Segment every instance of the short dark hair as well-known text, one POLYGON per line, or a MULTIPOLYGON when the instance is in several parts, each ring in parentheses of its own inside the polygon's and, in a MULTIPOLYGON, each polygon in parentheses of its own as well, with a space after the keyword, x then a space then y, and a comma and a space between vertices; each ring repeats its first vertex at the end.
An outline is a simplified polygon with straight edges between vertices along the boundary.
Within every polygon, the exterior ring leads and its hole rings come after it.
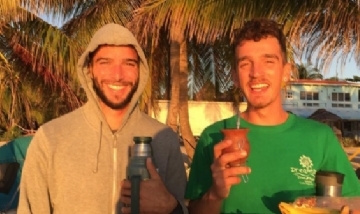
POLYGON ((278 41, 280 45, 284 60, 284 63, 287 62, 287 57, 286 38, 279 24, 273 20, 265 18, 256 18, 249 21, 245 22, 244 26, 239 29, 234 31, 234 35, 233 50, 235 55, 236 49, 240 44, 241 46, 244 41, 249 40, 258 41, 265 38, 270 37, 275 37, 278 41))

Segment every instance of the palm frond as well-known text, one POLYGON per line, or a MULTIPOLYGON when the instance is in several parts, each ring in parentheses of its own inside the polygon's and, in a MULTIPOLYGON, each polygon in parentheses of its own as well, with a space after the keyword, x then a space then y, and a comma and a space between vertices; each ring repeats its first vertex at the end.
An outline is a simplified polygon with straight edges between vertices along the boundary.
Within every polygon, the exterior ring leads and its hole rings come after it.
POLYGON ((70 35, 73 39, 77 40, 80 45, 84 48, 88 43, 94 32, 99 28, 108 23, 116 23, 124 25, 132 18, 132 11, 139 6, 139 1, 129 0, 98 0, 96 1, 87 1, 82 4, 75 4, 73 8, 67 12, 66 18, 72 18, 62 26, 62 30, 68 35, 70 35))
POLYGON ((180 1, 172 0, 148 0, 143 3, 139 9, 135 10, 134 18, 129 24, 134 30, 142 42, 147 42, 146 38, 152 37, 156 39, 159 35, 158 31, 162 27, 166 27, 169 31, 168 39, 187 38, 196 38, 197 42, 211 44, 220 39, 228 38, 232 39, 234 30, 242 26, 244 22, 255 17, 266 17, 274 19, 280 23, 288 37, 289 43, 295 46, 301 55, 317 58, 319 66, 325 67, 325 72, 327 67, 339 52, 341 52, 341 62, 344 63, 350 56, 354 56, 359 66, 360 64, 360 38, 356 35, 360 34, 359 16, 360 6, 360 2, 353 0, 318 0, 310 1, 306 0, 300 1, 267 1, 257 0, 247 1, 231 0, 227 1, 217 0, 201 0, 197 1, 187 0, 180 1))

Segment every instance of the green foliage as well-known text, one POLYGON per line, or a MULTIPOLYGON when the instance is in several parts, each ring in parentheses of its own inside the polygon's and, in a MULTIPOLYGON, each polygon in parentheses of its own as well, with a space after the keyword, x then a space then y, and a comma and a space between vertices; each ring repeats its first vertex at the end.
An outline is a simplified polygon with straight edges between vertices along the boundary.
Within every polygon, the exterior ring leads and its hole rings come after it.
POLYGON ((8 131, 7 135, 17 134, 11 128, 19 125, 24 128, 28 128, 34 120, 41 124, 51 119, 55 118, 80 106, 82 102, 79 83, 77 82, 76 61, 79 54, 79 50, 76 42, 63 33, 60 29, 56 28, 30 12, 19 7, 16 13, 23 14, 17 19, 10 19, 10 21, 1 23, 0 46, 0 123, 8 131))
POLYGON ((22 135, 22 131, 19 127, 15 126, 11 128, 0 135, 0 141, 8 141, 16 138, 22 135))
POLYGON ((314 66, 310 63, 306 64, 297 64, 296 67, 298 74, 298 79, 323 79, 323 76, 318 68, 314 66))
POLYGON ((335 81, 339 81, 340 80, 336 75, 335 77, 331 77, 324 80, 335 81))
POLYGON ((353 78, 348 78, 346 79, 347 81, 360 82, 360 76, 358 76, 354 75, 353 78))

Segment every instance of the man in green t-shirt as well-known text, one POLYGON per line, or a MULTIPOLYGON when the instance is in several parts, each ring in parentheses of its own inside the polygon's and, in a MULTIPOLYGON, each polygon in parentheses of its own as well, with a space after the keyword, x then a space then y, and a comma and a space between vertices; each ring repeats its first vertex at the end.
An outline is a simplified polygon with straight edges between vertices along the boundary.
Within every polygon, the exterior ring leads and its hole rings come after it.
POLYGON ((235 85, 244 93, 248 105, 246 110, 240 114, 240 127, 249 129, 248 137, 251 149, 248 155, 244 150, 228 153, 223 153, 224 149, 231 146, 232 142, 228 140, 223 140, 222 128, 237 128, 237 115, 215 123, 206 128, 201 135, 194 154, 185 198, 190 199, 189 210, 192 214, 230 213, 280 213, 278 206, 280 202, 293 202, 297 197, 315 195, 315 186, 314 182, 315 174, 318 170, 335 171, 345 174, 342 192, 343 196, 360 196, 360 184, 344 151, 330 127, 314 121, 298 117, 285 111, 282 107, 281 90, 290 78, 291 65, 286 60, 286 38, 276 22, 266 19, 255 19, 245 23, 244 27, 235 33, 234 48, 235 57, 234 80, 235 85), (247 166, 229 167, 229 163, 243 157, 247 157, 247 166))

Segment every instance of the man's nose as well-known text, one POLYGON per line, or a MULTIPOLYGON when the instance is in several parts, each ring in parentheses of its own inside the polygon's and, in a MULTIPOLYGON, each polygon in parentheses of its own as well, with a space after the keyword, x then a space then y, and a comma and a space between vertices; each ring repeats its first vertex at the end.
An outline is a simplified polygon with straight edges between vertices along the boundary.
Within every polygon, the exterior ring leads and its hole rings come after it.
POLYGON ((256 63, 256 62, 252 64, 252 68, 250 73, 250 77, 254 78, 258 78, 259 77, 263 74, 264 70, 262 65, 260 64, 262 63, 256 63))
POLYGON ((113 67, 112 71, 113 77, 117 80, 121 80, 123 77, 123 66, 120 64, 115 64, 113 67))

